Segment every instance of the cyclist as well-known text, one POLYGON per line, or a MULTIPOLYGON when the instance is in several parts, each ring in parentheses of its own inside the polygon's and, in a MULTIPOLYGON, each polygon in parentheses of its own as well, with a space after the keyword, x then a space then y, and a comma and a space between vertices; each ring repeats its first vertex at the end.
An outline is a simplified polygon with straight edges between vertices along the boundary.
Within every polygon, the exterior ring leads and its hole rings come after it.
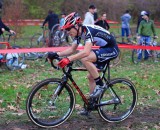
MULTIPOLYGON (((149 19, 150 13, 146 11, 144 11, 142 15, 143 20, 141 21, 138 29, 138 35, 137 39, 139 39, 139 44, 142 44, 143 41, 147 41, 144 43, 147 45, 149 45, 151 41, 151 35, 153 34, 155 38, 159 38, 156 36, 156 32, 155 28, 154 23, 153 21, 149 19)), ((144 58, 144 60, 147 60, 149 56, 147 52, 148 51, 145 51, 144 58)), ((138 53, 138 60, 140 61, 142 57, 142 53, 138 53)))
POLYGON ((81 24, 81 18, 76 15, 78 14, 74 12, 65 17, 65 23, 62 29, 65 29, 69 34, 70 35, 75 38, 73 42, 71 47, 61 52, 56 53, 56 52, 49 53, 48 56, 49 59, 52 60, 58 57, 67 56, 69 57, 67 57, 62 59, 58 64, 61 68, 63 68, 72 61, 80 59, 88 71, 89 73, 88 77, 89 81, 90 93, 90 98, 94 99, 98 97, 106 86, 105 85, 99 75, 98 68, 100 69, 104 64, 107 61, 113 59, 117 57, 119 53, 119 50, 115 40, 113 36, 106 30, 101 27, 94 25, 89 25, 81 24), (76 50, 81 40, 82 38, 84 41, 84 50, 81 51, 75 54, 74 53, 76 50), (100 48, 96 50, 92 50, 93 43, 95 43, 95 45, 100 46, 100 48))

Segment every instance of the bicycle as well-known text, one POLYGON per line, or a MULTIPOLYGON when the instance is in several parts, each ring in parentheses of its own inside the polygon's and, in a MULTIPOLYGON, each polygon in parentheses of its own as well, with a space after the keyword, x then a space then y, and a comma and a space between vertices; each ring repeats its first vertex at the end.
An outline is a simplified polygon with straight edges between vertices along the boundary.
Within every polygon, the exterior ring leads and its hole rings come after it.
MULTIPOLYGON (((20 69, 24 67, 24 65, 23 67, 25 59, 24 57, 24 53, 18 53, 20 54, 16 53, 9 53, 5 54, 0 54, 1 56, 0 61, 0 65, 1 67, 5 65, 8 69, 14 71, 12 70, 20 69)), ((11 46, 10 44, 10 40, 11 36, 14 36, 14 34, 5 34, 8 35, 8 39, 7 42, 0 42, 2 48, 3 45, 5 45, 5 49, 18 49, 21 47, 15 46, 11 46)))
POLYGON ((30 42, 30 48, 37 48, 48 47, 49 39, 49 32, 46 26, 45 26, 43 27, 42 28, 42 32, 41 33, 37 33, 32 36, 30 42))
POLYGON ((65 30, 61 30, 60 28, 60 24, 57 24, 53 26, 51 30, 50 37, 52 45, 53 46, 55 47, 60 46, 70 46, 69 42, 72 42, 74 40, 69 36, 68 36, 67 32, 65 30), (64 45, 65 44, 62 44, 66 42, 68 42, 68 43, 64 45))
MULTIPOLYGON (((29 48, 37 48, 48 47, 49 45, 49 32, 46 26, 42 27, 42 33, 37 33, 32 36, 30 42, 29 48)), ((28 60, 35 60, 39 58, 43 58, 45 54, 46 53, 35 52, 31 52, 29 53, 25 53, 25 58, 28 60)))
MULTIPOLYGON (((134 49, 132 52, 132 62, 135 64, 137 64, 141 62, 141 59, 147 60, 149 62, 154 62, 152 61, 156 62, 159 62, 160 58, 160 52, 154 50, 150 50, 136 49, 138 50, 134 49), (145 57, 145 54, 149 56, 147 57, 145 57)), ((149 46, 153 46, 151 47, 156 46, 157 46, 157 42, 155 41, 156 37, 152 37, 153 40, 150 42, 149 46)), ((144 40, 141 45, 142 46, 148 46, 146 44, 146 40, 144 40)))
MULTIPOLYGON (((125 120, 133 111, 136 105, 137 101, 137 93, 136 89, 134 85, 130 80, 123 78, 110 79, 110 67, 109 62, 106 62, 104 68, 100 70, 101 74, 101 77, 107 86, 102 93, 97 99, 87 99, 87 98, 80 89, 74 80, 71 73, 73 71, 86 71, 86 69, 76 69, 72 67, 73 62, 63 69, 63 74, 62 78, 52 78, 46 79, 40 82, 33 87, 28 96, 26 102, 26 111, 29 118, 36 126, 47 128, 52 127, 56 127, 60 125, 66 121, 71 115, 73 111, 76 102, 75 100, 76 96, 74 93, 73 89, 69 83, 69 79, 73 86, 77 91, 82 98, 84 104, 84 108, 91 112, 92 111, 97 110, 101 118, 109 122, 119 122, 125 120), (105 77, 106 70, 109 76, 105 77)), ((53 60, 51 63, 52 67, 57 68, 54 64, 53 60)))

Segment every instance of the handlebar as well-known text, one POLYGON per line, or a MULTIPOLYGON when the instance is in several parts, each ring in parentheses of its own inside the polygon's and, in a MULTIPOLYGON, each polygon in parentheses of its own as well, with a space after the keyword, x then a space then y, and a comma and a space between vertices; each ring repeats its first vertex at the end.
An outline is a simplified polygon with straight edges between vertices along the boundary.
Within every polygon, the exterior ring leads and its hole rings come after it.
POLYGON ((9 33, 4 35, 8 36, 8 43, 10 40, 11 35, 12 36, 16 36, 17 35, 13 33, 9 33))
POLYGON ((59 66, 55 65, 53 61, 57 60, 60 61, 62 59, 58 58, 56 59, 50 60, 51 64, 51 65, 54 69, 59 70, 60 69, 59 66))
MULTIPOLYGON (((66 74, 70 71, 68 70, 72 70, 71 67, 72 69, 73 62, 69 63, 66 67, 62 68, 63 73, 66 74), (69 68, 71 69, 68 69, 69 68)), ((50 60, 51 65, 54 69, 59 70, 60 68, 60 67, 54 64, 54 60, 58 60, 58 62, 62 59, 60 58, 55 58, 57 59, 50 60)))

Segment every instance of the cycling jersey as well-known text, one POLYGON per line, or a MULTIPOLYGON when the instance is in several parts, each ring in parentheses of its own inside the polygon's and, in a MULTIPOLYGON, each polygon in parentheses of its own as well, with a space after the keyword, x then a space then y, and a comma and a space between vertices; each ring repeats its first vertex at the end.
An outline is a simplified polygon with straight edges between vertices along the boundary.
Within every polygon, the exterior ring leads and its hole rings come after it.
POLYGON ((119 53, 119 50, 114 37, 110 34, 110 32, 106 30, 101 27, 94 25, 82 25, 82 33, 80 38, 80 36, 76 37, 73 43, 78 44, 80 43, 81 39, 84 40, 84 44, 89 42, 90 43, 95 43, 96 46, 100 46, 100 49, 94 50, 93 51, 95 54, 97 58, 97 60, 95 64, 97 68, 101 69, 103 68, 105 64, 101 64, 109 60, 111 60, 117 57, 119 53))
POLYGON ((74 43, 75 43, 79 44, 81 39, 85 40, 84 41, 84 45, 87 42, 95 43, 96 46, 105 47, 112 47, 117 46, 115 40, 115 38, 111 35, 109 31, 106 30, 99 26, 95 25, 82 25, 82 35, 77 37, 74 39, 74 43))

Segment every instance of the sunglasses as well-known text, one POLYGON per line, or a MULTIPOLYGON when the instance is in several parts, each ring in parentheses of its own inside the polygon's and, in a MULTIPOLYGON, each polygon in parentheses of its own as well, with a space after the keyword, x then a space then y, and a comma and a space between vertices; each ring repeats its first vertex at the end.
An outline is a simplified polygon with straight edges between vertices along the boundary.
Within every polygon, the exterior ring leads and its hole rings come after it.
POLYGON ((68 28, 64 30, 69 31, 73 28, 68 28))

